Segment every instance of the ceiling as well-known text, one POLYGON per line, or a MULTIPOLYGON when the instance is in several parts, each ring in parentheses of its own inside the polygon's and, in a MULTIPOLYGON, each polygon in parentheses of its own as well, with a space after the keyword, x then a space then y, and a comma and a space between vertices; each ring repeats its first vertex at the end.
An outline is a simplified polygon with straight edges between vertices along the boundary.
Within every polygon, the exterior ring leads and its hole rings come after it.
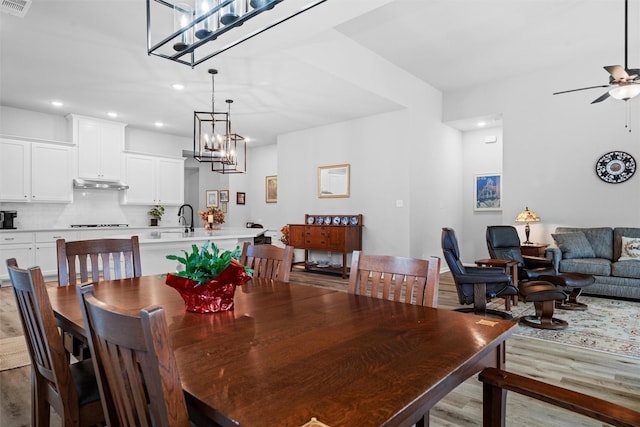
MULTIPOLYGON (((295 52, 319 50, 317 41, 326 37, 360 45, 443 92, 473 86, 553 67, 559 75, 571 74, 574 87, 557 87, 561 90, 607 83, 607 74, 603 69, 601 82, 583 77, 577 63, 596 68, 624 63, 624 0, 331 0, 193 68, 146 54, 146 8, 143 0, 34 0, 24 18, 0 13, 0 105, 62 115, 73 113, 106 118, 107 111, 117 111, 119 120, 132 126, 189 137, 193 132, 193 111, 211 110, 211 67, 220 70, 215 81, 216 110, 225 110, 224 99, 233 99, 232 116, 235 131, 252 139, 251 144, 271 144, 279 134, 377 114, 403 108, 394 101, 341 75, 313 65, 295 52), (179 92, 171 88, 172 83, 182 83, 186 88, 179 92), (49 104, 54 99, 65 103, 57 109, 49 104), (162 130, 154 127, 156 120, 164 123, 162 130)), ((640 0, 630 0, 630 67, 640 67, 640 0)), ((310 0, 288 0, 267 13, 276 13, 283 6, 299 8, 310 0)), ((356 62, 357 56, 347 59, 356 62)))

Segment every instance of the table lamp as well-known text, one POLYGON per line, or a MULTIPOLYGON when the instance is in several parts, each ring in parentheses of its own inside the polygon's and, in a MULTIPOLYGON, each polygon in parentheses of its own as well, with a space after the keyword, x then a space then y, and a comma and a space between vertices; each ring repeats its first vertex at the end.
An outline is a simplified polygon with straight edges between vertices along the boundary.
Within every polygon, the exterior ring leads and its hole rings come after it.
POLYGON ((541 220, 539 216, 534 212, 529 210, 526 206, 525 209, 516 216, 515 221, 518 222, 526 222, 525 229, 525 233, 526 239, 524 244, 533 244, 529 239, 530 233, 530 229, 529 222, 540 222, 541 220))

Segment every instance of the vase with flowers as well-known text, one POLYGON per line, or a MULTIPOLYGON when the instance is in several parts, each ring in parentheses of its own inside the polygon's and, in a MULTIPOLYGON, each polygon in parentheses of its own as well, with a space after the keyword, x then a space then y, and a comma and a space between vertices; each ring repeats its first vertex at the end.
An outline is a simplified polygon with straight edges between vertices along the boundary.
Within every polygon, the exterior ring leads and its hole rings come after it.
POLYGON ((225 221, 225 216, 224 212, 220 209, 216 207, 211 206, 205 211, 198 211, 201 220, 205 222, 205 230, 219 230, 225 221))
POLYGON ((184 301, 187 311, 206 313, 230 310, 233 306, 236 287, 244 284, 251 279, 252 270, 242 265, 239 261, 241 252, 238 245, 234 251, 222 251, 213 243, 206 241, 200 249, 194 243, 191 252, 183 251, 183 256, 167 255, 167 259, 177 261, 184 266, 183 270, 167 274, 165 283, 178 291, 184 301))

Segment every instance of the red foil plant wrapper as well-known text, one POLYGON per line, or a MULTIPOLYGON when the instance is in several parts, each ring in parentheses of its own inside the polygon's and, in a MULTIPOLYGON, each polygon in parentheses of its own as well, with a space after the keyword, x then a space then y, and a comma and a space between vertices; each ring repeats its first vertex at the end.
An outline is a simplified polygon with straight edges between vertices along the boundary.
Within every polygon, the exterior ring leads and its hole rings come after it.
POLYGON ((177 290, 180 294, 188 311, 200 313, 209 313, 230 310, 234 304, 234 297, 236 286, 241 286, 251 279, 250 270, 238 262, 240 251, 238 246, 234 252, 227 251, 219 255, 219 251, 215 244, 211 244, 212 251, 207 250, 210 242, 206 242, 200 250, 195 244, 191 253, 184 251, 185 257, 170 255, 166 258, 178 261, 186 266, 186 270, 173 274, 167 274, 165 283, 177 290))

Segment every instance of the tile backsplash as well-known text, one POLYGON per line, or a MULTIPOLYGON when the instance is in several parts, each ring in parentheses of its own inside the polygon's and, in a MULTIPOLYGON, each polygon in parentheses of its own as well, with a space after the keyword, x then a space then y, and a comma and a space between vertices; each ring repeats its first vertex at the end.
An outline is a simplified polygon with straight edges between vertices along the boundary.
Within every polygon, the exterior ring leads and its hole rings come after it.
MULTIPOLYGON (((63 228, 68 227, 72 224, 100 224, 121 223, 133 226, 149 226, 148 210, 151 206, 133 206, 120 204, 121 192, 114 190, 83 190, 75 189, 74 194, 74 202, 69 204, 49 203, 0 203, 0 210, 16 210, 18 215, 14 223, 18 229, 32 229, 63 228)), ((178 226, 177 207, 165 207, 166 211, 161 226, 178 226)))

